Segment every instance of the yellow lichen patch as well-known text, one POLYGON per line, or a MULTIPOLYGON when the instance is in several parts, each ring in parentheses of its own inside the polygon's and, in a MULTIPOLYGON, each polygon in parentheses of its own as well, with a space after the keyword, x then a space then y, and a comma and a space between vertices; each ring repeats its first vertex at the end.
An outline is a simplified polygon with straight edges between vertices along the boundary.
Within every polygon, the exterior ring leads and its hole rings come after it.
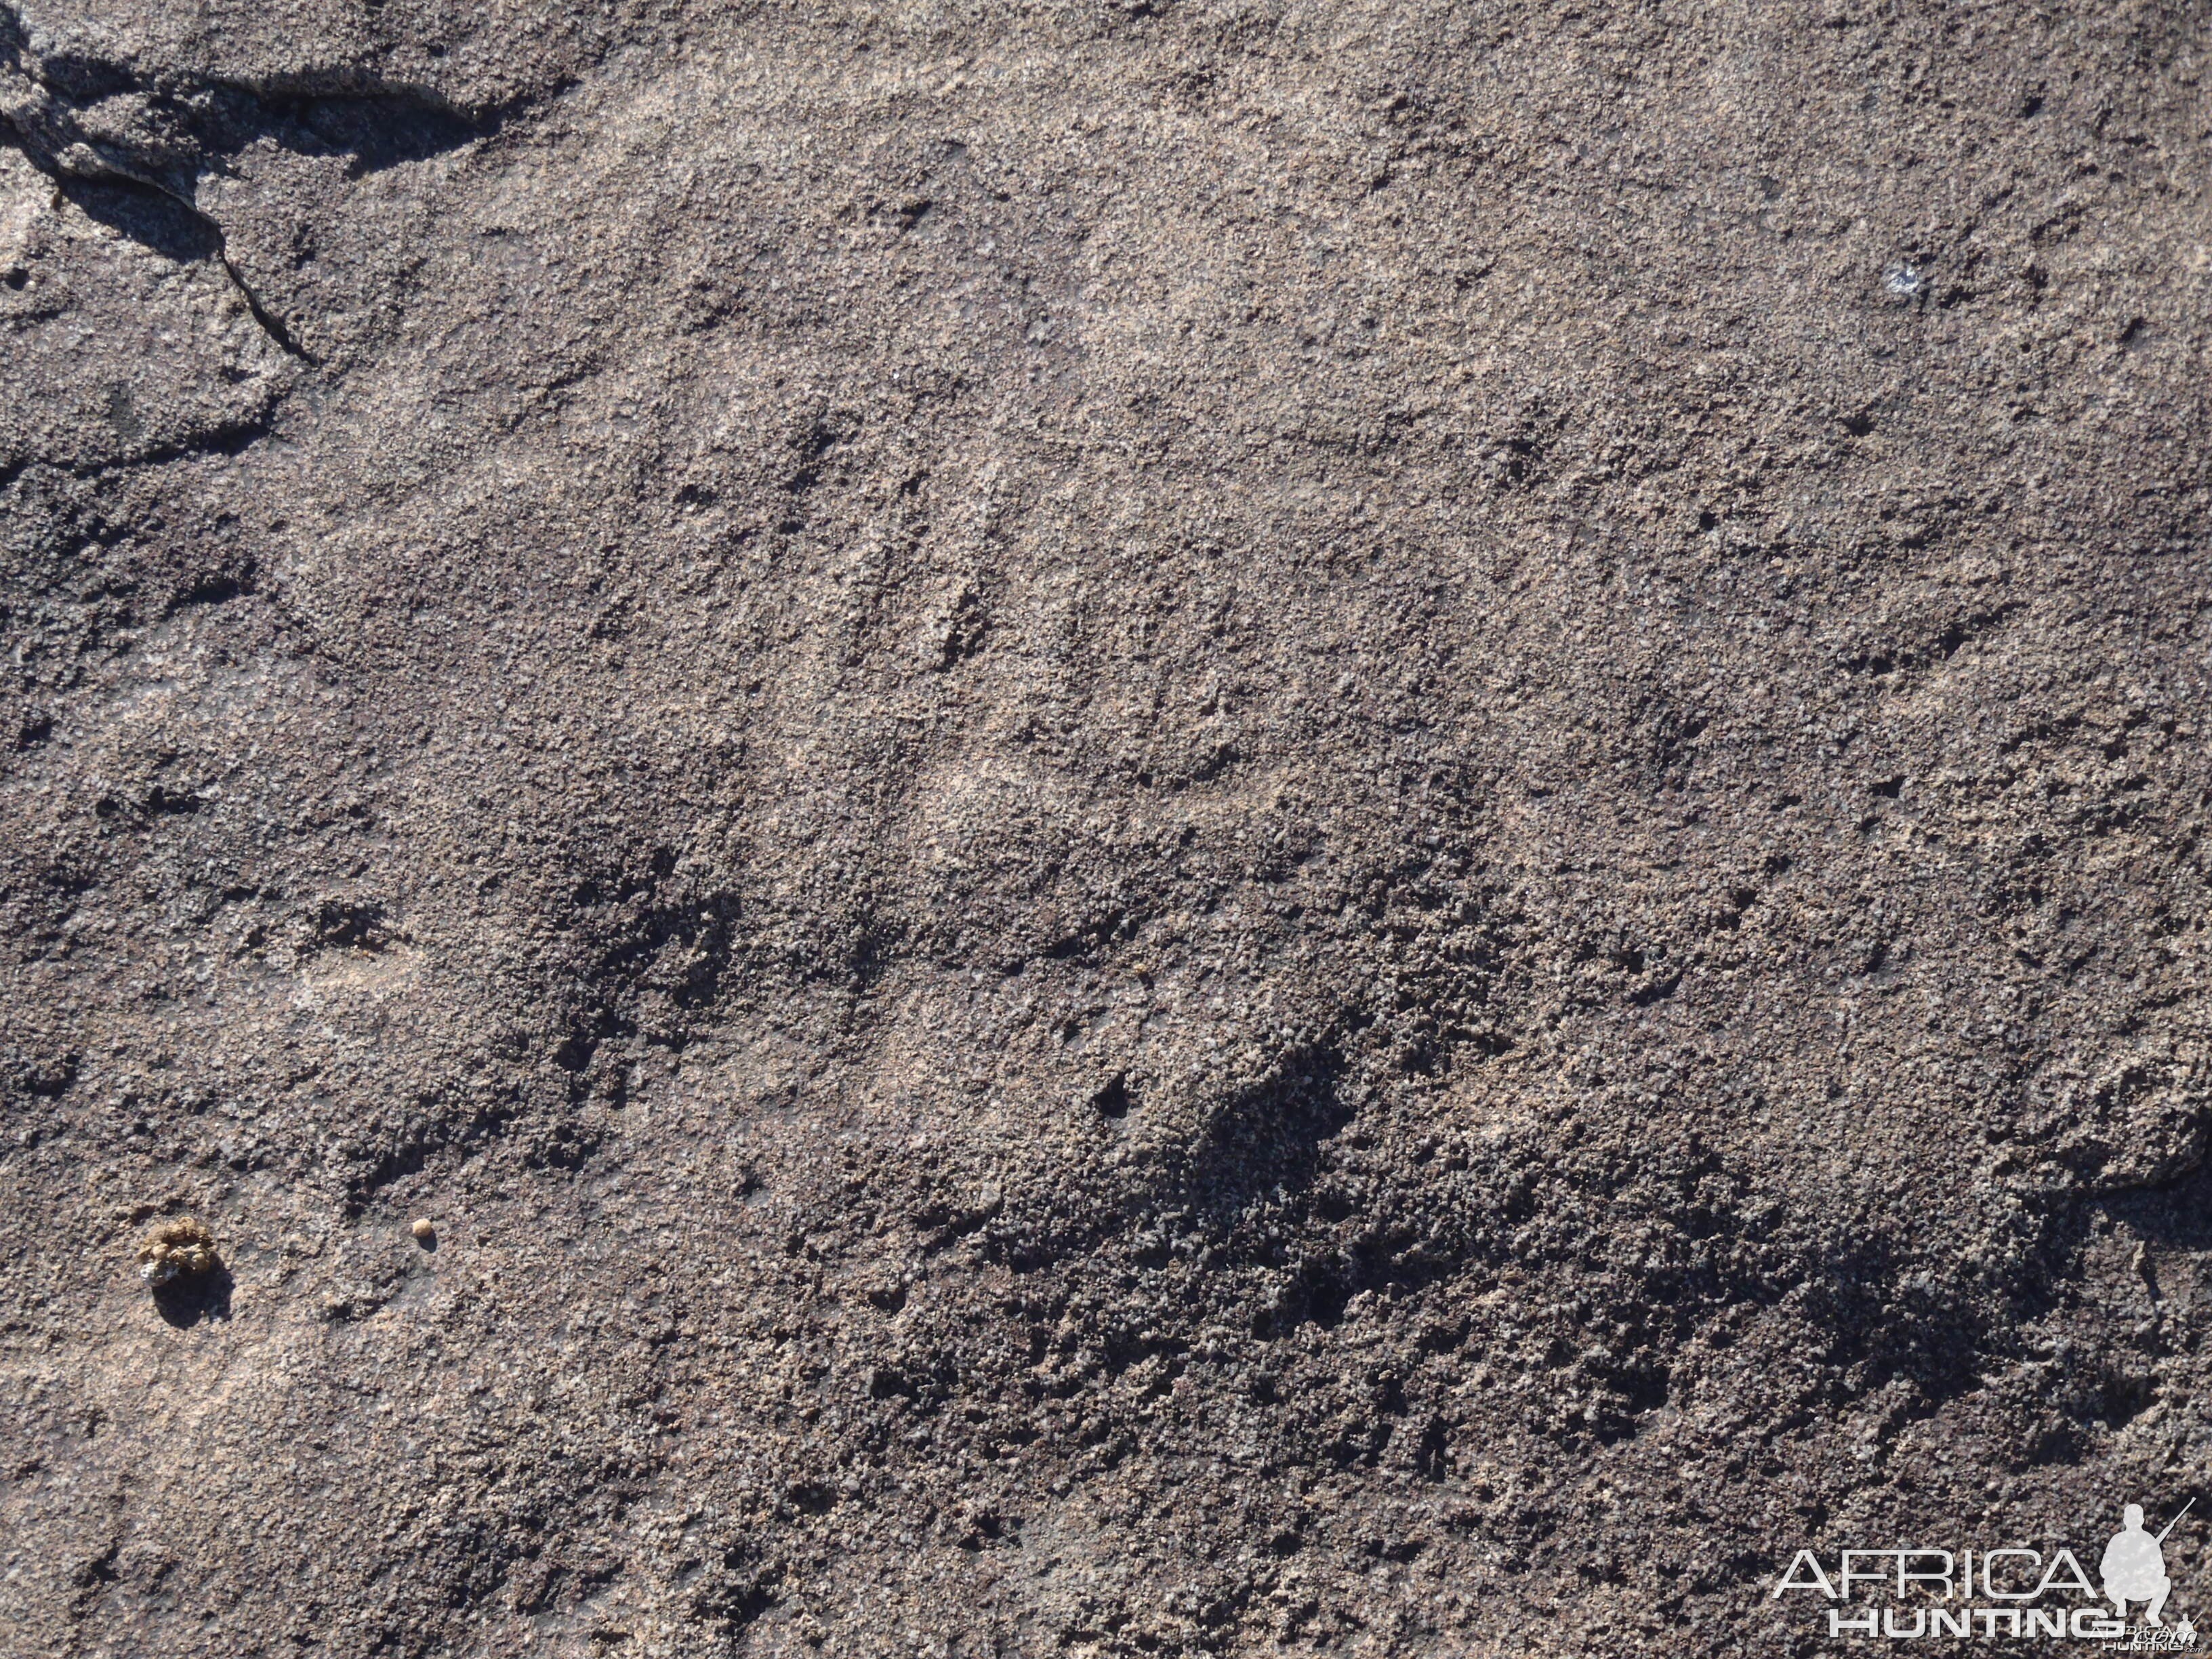
POLYGON ((205 1224, 187 1216, 159 1226, 137 1251, 143 1277, 156 1287, 181 1276, 204 1273, 217 1264, 214 1234, 205 1224))

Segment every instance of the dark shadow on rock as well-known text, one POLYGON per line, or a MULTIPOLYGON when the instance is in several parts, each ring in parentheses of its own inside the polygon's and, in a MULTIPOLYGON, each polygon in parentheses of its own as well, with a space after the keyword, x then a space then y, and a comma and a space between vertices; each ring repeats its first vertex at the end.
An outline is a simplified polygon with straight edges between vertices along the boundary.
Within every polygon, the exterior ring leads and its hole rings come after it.
POLYGON ((1184 1186, 1189 1202, 1218 1224, 1230 1225, 1254 1205, 1279 1192, 1292 1194, 1309 1186, 1322 1164, 1322 1144, 1340 1132, 1356 1113, 1356 1106, 1342 1096, 1343 1058, 1334 1048, 1316 1048, 1287 1054, 1268 1079, 1234 1095, 1212 1121, 1203 1139, 1193 1152, 1184 1186))
POLYGON ((64 198, 95 221, 179 264, 216 259, 224 249, 222 237, 209 219, 154 186, 125 180, 96 181, 60 175, 55 181, 64 198))
POLYGON ((446 154, 487 134, 497 123, 479 125, 428 96, 407 91, 390 90, 306 99, 288 112, 293 118, 291 132, 281 132, 272 117, 276 112, 264 105, 264 127, 289 148, 305 152, 317 148, 349 156, 349 175, 356 178, 446 154))
POLYGON ((2196 1252, 2212 1250, 2212 1162, 2207 1162, 2168 1183, 2107 1196, 2100 1200, 2100 1207, 2157 1248, 2196 1252))
POLYGON ((231 1295, 234 1282, 226 1266, 219 1262, 205 1273, 182 1276, 155 1288, 152 1293, 156 1308, 166 1323, 177 1329, 189 1328, 203 1321, 227 1321, 231 1316, 231 1295))

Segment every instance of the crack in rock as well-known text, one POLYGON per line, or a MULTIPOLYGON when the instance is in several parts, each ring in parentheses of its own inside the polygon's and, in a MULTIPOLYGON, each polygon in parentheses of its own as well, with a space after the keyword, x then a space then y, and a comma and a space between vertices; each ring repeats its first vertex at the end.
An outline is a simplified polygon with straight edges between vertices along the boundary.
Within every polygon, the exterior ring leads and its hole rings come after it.
POLYGON ((232 257, 226 229, 197 200, 199 179, 249 146, 265 138, 297 155, 349 155, 352 177, 447 152, 495 132, 521 106, 495 108, 471 118, 431 88, 386 82, 351 70, 304 76, 264 87, 206 75, 139 72, 125 64, 74 54, 65 58, 38 53, 19 13, 0 3, 0 138, 20 150, 79 205, 125 234, 173 258, 202 257, 217 264, 264 333, 287 355, 312 365, 319 362, 246 279, 232 257), (166 246, 131 215, 107 211, 86 185, 146 193, 183 211, 202 246, 179 252, 173 237, 166 246))

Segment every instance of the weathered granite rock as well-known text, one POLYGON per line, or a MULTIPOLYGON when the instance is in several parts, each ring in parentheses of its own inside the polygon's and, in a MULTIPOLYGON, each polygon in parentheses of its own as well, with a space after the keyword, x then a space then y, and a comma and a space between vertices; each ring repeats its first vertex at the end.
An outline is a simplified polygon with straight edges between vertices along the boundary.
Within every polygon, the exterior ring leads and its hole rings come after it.
MULTIPOLYGON (((2212 299, 2203 9, 1163 3, 932 8, 12 0, 0 14, 0 1650, 28 1654, 1779 1654, 1828 1650, 1821 1601, 1770 1594, 1796 1548, 2101 1545, 2124 1501, 2164 1516, 2204 1488, 2207 1296, 2208 326, 2212 299), (153 1299, 132 1257, 150 1224, 191 1212, 222 1238, 220 1293, 153 1299)), ((2205 1611, 2203 1502, 2166 1543, 2178 1612, 2205 1611)))

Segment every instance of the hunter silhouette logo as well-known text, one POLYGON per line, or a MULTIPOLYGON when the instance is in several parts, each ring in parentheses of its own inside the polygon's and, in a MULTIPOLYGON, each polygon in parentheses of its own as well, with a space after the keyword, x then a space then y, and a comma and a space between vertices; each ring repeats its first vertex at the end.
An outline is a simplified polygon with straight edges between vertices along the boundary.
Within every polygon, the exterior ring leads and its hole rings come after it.
POLYGON ((2162 1547, 2166 1536, 2194 1503, 2193 1497, 2154 1538, 2144 1531, 2142 1507, 2129 1504, 2124 1512, 2124 1529, 2108 1543, 2100 1566, 2104 1591, 2124 1621, 2130 1601, 2147 1601, 2146 1620, 2152 1626, 2162 1626, 2160 1614, 2172 1585, 2165 1571, 2162 1547))
POLYGON ((2185 1613, 2169 1624, 2163 1616, 2174 1587, 2165 1557, 2166 1540, 2196 1502, 2192 1496, 2155 1535, 2146 1529, 2143 1506, 2130 1503, 2122 1512, 2122 1528, 2105 1547, 2094 1584, 2072 1550, 2062 1547, 2049 1554, 2027 1547, 1844 1549, 1836 1559, 1833 1576, 1814 1550, 1799 1550, 1770 1595, 1776 1601, 1790 1592, 1809 1592, 1826 1599, 1826 1635, 1904 1640, 1942 1637, 2088 1641, 2116 1651, 2180 1652, 2196 1650, 2197 1632, 2185 1613), (2130 1604, 2141 1604, 2141 1624, 2129 1623, 2130 1604))

